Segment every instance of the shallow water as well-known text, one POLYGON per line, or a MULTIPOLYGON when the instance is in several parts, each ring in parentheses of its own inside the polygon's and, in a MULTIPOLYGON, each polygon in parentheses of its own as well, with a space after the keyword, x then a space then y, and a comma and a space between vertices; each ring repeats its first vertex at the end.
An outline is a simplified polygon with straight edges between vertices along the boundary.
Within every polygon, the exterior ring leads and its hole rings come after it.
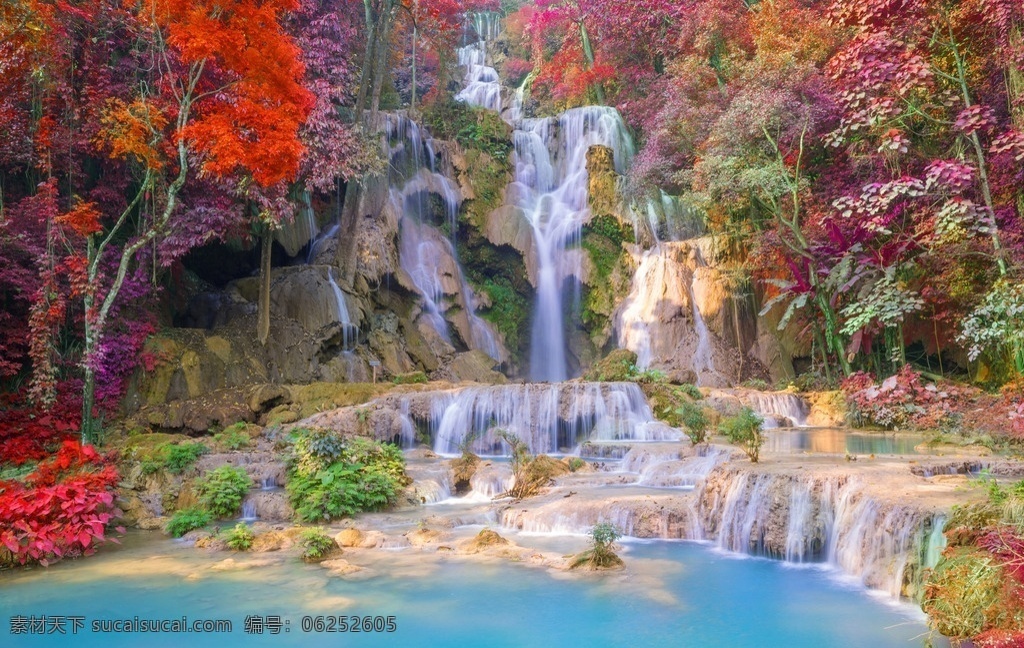
MULTIPOLYGON (((10 615, 82 615, 87 627, 76 636, 76 645, 221 646, 230 644, 328 646, 563 646, 915 646, 926 629, 921 615, 910 606, 885 602, 819 568, 794 569, 776 561, 736 558, 695 543, 631 542, 622 547, 628 570, 610 575, 573 575, 504 562, 484 562, 406 551, 377 553, 369 560, 371 578, 355 581, 327 576, 325 571, 286 555, 205 553, 151 534, 132 534, 125 547, 82 561, 0 575, 0 646, 54 646, 67 644, 68 636, 10 635, 10 615), (93 619, 177 618, 185 614, 191 619, 228 618, 234 627, 228 634, 102 634, 89 631, 93 619), (301 631, 303 615, 394 615, 397 628, 393 633, 346 634, 301 631), (291 630, 277 635, 245 634, 242 624, 246 615, 281 615, 291 630), (270 560, 275 564, 241 571, 211 571, 209 566, 230 556, 243 560, 270 560)), ((538 544, 561 550, 584 542, 582 538, 537 538, 538 544)))
POLYGON ((886 455, 919 454, 915 448, 926 440, 922 435, 898 433, 865 432, 828 428, 782 428, 765 431, 766 442, 763 451, 778 453, 793 453, 802 452, 832 454, 865 454, 886 455))

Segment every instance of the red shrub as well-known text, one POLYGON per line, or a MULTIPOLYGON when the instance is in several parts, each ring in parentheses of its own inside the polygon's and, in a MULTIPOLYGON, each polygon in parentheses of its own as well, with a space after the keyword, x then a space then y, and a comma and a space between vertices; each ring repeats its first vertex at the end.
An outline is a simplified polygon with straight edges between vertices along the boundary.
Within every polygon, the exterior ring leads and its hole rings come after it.
POLYGON ((54 457, 39 464, 23 483, 12 481, 0 482, 0 563, 16 563, 39 562, 44 565, 66 556, 89 555, 106 540, 106 528, 119 513, 114 504, 114 489, 118 481, 117 470, 91 446, 82 447, 75 440, 66 440, 54 457))

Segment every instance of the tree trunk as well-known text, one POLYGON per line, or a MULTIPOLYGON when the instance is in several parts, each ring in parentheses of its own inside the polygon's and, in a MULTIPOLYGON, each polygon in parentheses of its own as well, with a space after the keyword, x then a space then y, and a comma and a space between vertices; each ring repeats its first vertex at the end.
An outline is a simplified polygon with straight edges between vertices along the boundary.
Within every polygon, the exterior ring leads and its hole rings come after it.
POLYGON ((412 58, 411 81, 411 112, 415 114, 416 106, 417 84, 417 68, 416 51, 417 29, 414 25, 412 36, 412 58))
POLYGON ((355 106, 355 120, 361 123, 370 87, 372 83, 372 74, 376 41, 376 21, 372 9, 371 0, 364 0, 365 17, 367 32, 367 42, 361 74, 359 89, 355 106))
POLYGON ((258 307, 258 320, 257 331, 259 342, 265 346, 269 336, 270 320, 270 301, 272 237, 270 229, 267 226, 262 238, 262 243, 260 273, 260 289, 258 307))
MULTIPOLYGON (((579 25, 582 44, 585 56, 590 69, 593 69, 595 65, 595 59, 589 35, 584 23, 581 21, 579 25)), ((599 83, 595 83, 593 87, 599 104, 605 105, 606 101, 603 86, 599 83)))
POLYGON ((389 51, 388 42, 390 38, 393 14, 393 2, 388 0, 378 20, 379 24, 377 31, 377 43, 375 47, 375 53, 376 61, 374 66, 372 96, 370 108, 370 125, 375 124, 380 102, 381 94, 387 72, 387 63, 389 51))

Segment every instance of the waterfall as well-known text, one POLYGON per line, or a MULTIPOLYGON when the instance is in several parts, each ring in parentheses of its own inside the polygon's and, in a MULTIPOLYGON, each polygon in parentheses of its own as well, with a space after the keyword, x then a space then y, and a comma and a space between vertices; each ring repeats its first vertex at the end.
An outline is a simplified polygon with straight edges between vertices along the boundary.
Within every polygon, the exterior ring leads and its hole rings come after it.
POLYGON ((749 391, 741 394, 740 398, 764 419, 763 428, 777 427, 780 420, 786 427, 806 427, 806 421, 809 411, 809 407, 806 401, 797 395, 785 392, 761 392, 749 391))
POLYGON ((582 278, 583 254, 578 245, 583 225, 589 217, 586 154, 590 146, 603 145, 612 149, 617 170, 623 172, 632 153, 632 142, 616 109, 600 106, 589 106, 568 110, 556 119, 525 119, 516 125, 514 136, 515 180, 509 194, 525 215, 533 231, 535 246, 535 277, 537 295, 532 326, 530 372, 534 381, 564 381, 569 374, 566 356, 566 327, 564 319, 563 283, 571 279, 578 282, 582 278))
POLYGON ((477 12, 472 15, 472 22, 477 40, 463 47, 457 49, 458 64, 466 68, 463 90, 458 93, 455 99, 500 113, 502 104, 501 87, 497 71, 492 67, 487 65, 487 53, 488 43, 497 37, 500 25, 500 14, 493 12, 477 12))
POLYGON ((723 469, 712 475, 702 494, 699 509, 705 527, 720 547, 732 551, 783 558, 792 562, 821 561, 857 578, 866 586, 880 589, 897 598, 903 591, 905 570, 912 559, 932 545, 938 546, 939 540, 925 537, 923 531, 929 524, 936 524, 932 514, 914 507, 879 499, 858 480, 839 476, 791 476, 723 469))
POLYGON ((246 498, 242 504, 242 511, 241 520, 246 521, 254 521, 258 519, 255 500, 251 498, 246 498))
MULTIPOLYGON (((697 347, 693 357, 693 368, 698 377, 698 384, 701 384, 699 379, 702 375, 715 372, 712 356, 712 351, 708 329, 699 308, 695 288, 698 273, 694 271, 689 287, 689 292, 694 321, 694 327, 697 334, 697 347)), ((699 247, 694 247, 694 253, 698 268, 706 266, 699 247)))
POLYGON ((498 431, 505 431, 524 441, 532 454, 571 451, 583 442, 624 440, 639 441, 677 441, 683 437, 680 432, 656 421, 641 390, 634 383, 557 383, 467 387, 450 390, 397 395, 377 401, 379 410, 391 409, 398 415, 380 416, 380 426, 375 432, 380 439, 398 437, 410 448, 415 439, 413 422, 420 424, 431 436, 434 453, 451 456, 461 453, 463 444, 467 441, 472 452, 482 455, 508 455, 508 445, 499 438, 498 431))
POLYGON ((470 348, 482 350, 495 360, 504 361, 507 356, 493 327, 476 314, 477 299, 466 280, 454 245, 461 194, 457 186, 448 178, 436 170, 436 157, 432 141, 416 122, 404 116, 387 115, 386 132, 389 139, 395 141, 392 150, 392 171, 390 179, 389 200, 392 210, 400 216, 399 264, 423 299, 423 319, 444 340, 451 343, 452 338, 445 315, 449 309, 448 298, 452 296, 466 318, 466 330, 460 330, 464 343, 470 348), (431 194, 439 196, 444 214, 431 213, 428 198, 431 194), (450 234, 447 238, 434 223, 439 219, 448 226, 450 234))
POLYGON ((342 325, 343 337, 343 350, 347 351, 351 350, 354 343, 354 338, 358 331, 352 323, 351 319, 344 295, 334 278, 333 269, 329 269, 328 274, 329 283, 333 293, 336 305, 337 321, 342 325))

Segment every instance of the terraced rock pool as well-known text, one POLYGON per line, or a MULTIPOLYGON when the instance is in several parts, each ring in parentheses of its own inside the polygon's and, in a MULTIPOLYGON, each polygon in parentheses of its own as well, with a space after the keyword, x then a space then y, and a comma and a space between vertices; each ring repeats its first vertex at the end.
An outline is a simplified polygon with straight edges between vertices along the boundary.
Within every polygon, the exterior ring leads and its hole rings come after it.
MULTIPOLYGON (((130 533, 122 547, 106 550, 89 559, 0 574, 0 646, 66 646, 71 636, 10 633, 13 615, 77 615, 85 618, 85 628, 74 637, 76 646, 222 646, 226 645, 363 646, 756 646, 817 647, 920 646, 927 635, 923 615, 911 605, 880 598, 818 566, 796 567, 775 561, 727 555, 695 542, 625 542, 622 554, 629 568, 609 574, 570 574, 508 562, 405 551, 374 551, 358 581, 330 576, 327 571, 282 554, 232 554, 199 551, 150 531, 130 533), (230 619, 233 628, 228 634, 110 634, 91 631, 92 621, 107 619, 179 619, 230 619), (394 617, 395 631, 347 633, 315 631, 316 618, 327 614, 394 617), (243 623, 248 615, 279 616, 288 626, 279 634, 246 634, 243 623)), ((580 536, 531 538, 544 550, 574 551, 586 543, 580 536)))

